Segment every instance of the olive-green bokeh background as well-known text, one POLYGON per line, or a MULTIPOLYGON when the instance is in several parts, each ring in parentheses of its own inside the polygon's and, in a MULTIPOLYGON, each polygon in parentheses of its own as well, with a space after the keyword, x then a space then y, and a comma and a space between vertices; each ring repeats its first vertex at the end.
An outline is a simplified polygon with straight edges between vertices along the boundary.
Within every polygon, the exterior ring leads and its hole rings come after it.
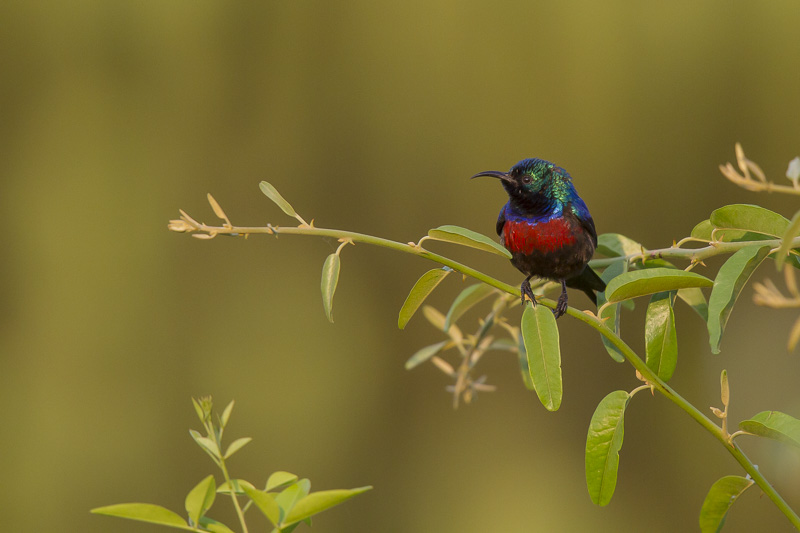
MULTIPOLYGON (((742 472, 713 439, 663 398, 640 394, 629 407, 616 496, 606 509, 592 506, 583 483, 583 450, 587 424, 598 401, 611 390, 637 386, 629 366, 613 364, 592 332, 569 318, 560 320, 565 394, 561 411, 549 414, 522 385, 514 358, 501 354, 488 358, 483 369, 499 390, 453 412, 443 376, 430 365, 406 373, 402 364, 417 348, 440 339, 419 316, 398 332, 396 314, 415 278, 431 266, 418 259, 362 245, 345 249, 332 326, 324 318, 318 289, 321 264, 337 243, 299 237, 198 240, 166 231, 179 207, 206 221, 216 220, 204 199, 212 192, 236 224, 292 223, 257 190, 265 178, 316 224, 411 241, 440 224, 458 224, 490 235, 504 195, 497 182, 465 179, 479 170, 506 169, 522 157, 541 156, 569 169, 601 232, 621 232, 654 248, 671 244, 716 207, 733 202, 758 203, 792 216, 794 199, 748 193, 724 181, 716 166, 732 159, 736 140, 778 182, 800 147, 800 5, 796 2, 444 2, 35 2, 8 0, 0 3, 0 168, 4 259, 0 265, 0 378, 3 409, 0 502, 4 531, 151 531, 154 527, 88 514, 91 507, 127 501, 149 501, 181 511, 186 491, 213 469, 186 431, 198 427, 189 397, 212 393, 218 405, 237 400, 229 435, 256 439, 231 461, 234 474, 260 484, 271 470, 286 469, 311 478, 315 489, 375 485, 375 490, 317 518, 314 531, 427 531, 693 531, 707 487, 721 475, 742 472)), ((721 356, 711 356, 701 320, 684 306, 678 308, 680 359, 673 385, 700 408, 718 404, 718 372, 727 367, 732 387, 732 423, 769 408, 800 415, 798 354, 786 355, 785 340, 796 313, 755 308, 748 287, 728 326, 721 356)), ((800 506, 800 458, 777 444, 742 440, 746 450, 791 503, 800 506)), ((783 531, 791 526, 754 488, 732 510, 726 531, 783 531)), ((441 249, 515 285, 520 273, 495 256, 440 245, 441 249)), ((625 318, 625 336, 641 349, 642 304, 625 318)), ((431 301, 443 309, 465 284, 451 275, 431 301)), ((235 525, 222 499, 214 516, 235 525)), ((753 278, 777 277, 767 263, 753 278)), ((576 293, 570 303, 586 307, 587 299, 576 293)))

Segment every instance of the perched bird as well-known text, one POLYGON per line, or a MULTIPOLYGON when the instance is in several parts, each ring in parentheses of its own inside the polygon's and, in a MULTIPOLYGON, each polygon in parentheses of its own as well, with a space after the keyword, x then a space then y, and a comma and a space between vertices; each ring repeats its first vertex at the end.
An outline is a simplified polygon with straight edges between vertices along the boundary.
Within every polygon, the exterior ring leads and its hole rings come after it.
POLYGON ((605 291, 605 284, 587 264, 597 247, 597 235, 593 220, 584 201, 578 194, 567 171, 546 160, 532 158, 519 161, 507 173, 498 171, 483 171, 471 177, 489 176, 500 179, 509 197, 497 220, 496 230, 506 248, 512 253, 511 263, 527 276, 520 286, 523 304, 526 296, 536 305, 536 301, 529 280, 534 276, 561 282, 562 292, 553 311, 557 319, 566 312, 568 299, 566 287, 583 290, 596 305, 595 291, 605 291))

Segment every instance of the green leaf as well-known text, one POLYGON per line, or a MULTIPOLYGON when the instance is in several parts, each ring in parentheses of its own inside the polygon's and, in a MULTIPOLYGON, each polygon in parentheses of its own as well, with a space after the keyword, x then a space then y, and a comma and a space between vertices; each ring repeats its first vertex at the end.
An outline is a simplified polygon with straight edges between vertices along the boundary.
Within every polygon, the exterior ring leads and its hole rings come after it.
POLYGON ((277 527, 281 520, 282 516, 280 507, 273 495, 267 492, 253 489, 247 486, 241 486, 247 495, 268 519, 273 525, 277 527))
POLYGON ((666 292, 653 295, 647 309, 645 321, 646 365, 657 374, 659 378, 666 382, 672 377, 677 363, 677 338, 673 305, 674 293, 666 292))
POLYGON ((782 270, 783 264, 790 252, 791 248, 792 240, 800 234, 800 211, 796 212, 782 237, 783 241, 780 247, 776 253, 776 266, 779 271, 782 270))
POLYGON ((753 272, 769 253, 770 247, 753 245, 740 249, 729 258, 720 269, 714 282, 708 305, 708 328, 710 345, 713 353, 719 354, 721 338, 733 307, 747 281, 753 272))
POLYGON ((229 420, 232 410, 234 406, 234 402, 235 401, 231 400, 224 410, 221 416, 220 421, 220 425, 224 428, 227 424, 229 420))
POLYGON ((276 471, 269 476, 265 490, 270 491, 285 487, 292 483, 296 482, 298 479, 297 475, 284 471, 276 471))
POLYGON ((524 385, 529 390, 535 390, 535 389, 528 362, 526 348, 525 350, 524 340, 520 332, 518 335, 518 359, 524 385))
POLYGON ((481 234, 458 226, 450 225, 445 225, 428 231, 428 236, 433 239, 462 245, 494 253, 510 259, 512 254, 502 246, 493 240, 481 234))
POLYGON ((179 515, 161 506, 152 504, 140 503, 123 503, 91 509, 91 513, 130 519, 145 522, 152 523, 187 530, 193 530, 186 521, 179 515))
POLYGON ((714 225, 707 219, 697 224, 692 230, 690 234, 692 238, 708 241, 712 241, 712 233, 714 229, 714 225))
MULTIPOLYGON (((604 308, 600 317, 618 336, 620 332, 621 313, 620 304, 614 304, 604 308)), ((611 264, 602 274, 601 279, 607 284, 613 279, 623 273, 628 271, 628 261, 622 261, 611 264)), ((608 353, 615 361, 620 363, 625 361, 625 357, 609 339, 601 335, 602 342, 608 353)), ((606 303, 605 291, 597 294, 598 304, 598 309, 606 303)))
POLYGON ((449 329, 450 325, 455 323, 460 317, 472 307, 487 297, 495 292, 494 288, 484 283, 479 283, 464 289, 456 298, 453 302, 446 316, 444 328, 445 330, 449 329))
POLYGON ((600 403, 593 414, 590 424, 587 437, 585 459, 585 471, 588 490, 593 503, 603 507, 609 503, 613 495, 616 485, 619 461, 619 452, 623 444, 624 428, 624 415, 630 396, 626 391, 614 391, 606 396, 600 403))
POLYGON ((327 258, 323 265, 321 281, 321 288, 324 310, 329 322, 333 323, 332 312, 332 301, 338 282, 340 267, 340 259, 338 254, 332 253, 327 258))
POLYGON ((442 331, 446 331, 444 327, 445 320, 445 316, 443 315, 437 310, 431 306, 425 305, 423 308, 423 314, 430 324, 442 331))
POLYGON ((782 236, 786 231, 790 221, 779 214, 759 206, 746 204, 734 204, 719 208, 711 213, 710 222, 714 227, 722 229, 733 229, 751 231, 771 236, 776 238, 782 236))
POLYGON ((235 440, 229 445, 225 454, 224 458, 227 459, 252 440, 252 438, 248 437, 244 437, 235 440))
POLYGON ((216 486, 213 474, 209 475, 198 483, 188 494, 185 499, 185 507, 189 517, 191 524, 197 524, 200 517, 204 515, 213 503, 216 495, 216 486))
POLYGON ((681 289, 677 291, 677 296, 686 303, 702 318, 705 323, 708 319, 708 305, 704 294, 700 288, 694 287, 690 288, 681 289))
POLYGON ((265 181, 261 181, 259 185, 260 190, 270 199, 276 204, 288 215, 292 217, 297 217, 297 214, 294 209, 271 184, 265 181))
POLYGON ((721 478, 712 485, 702 505, 699 518, 699 522, 702 533, 716 533, 722 530, 729 509, 740 495, 753 484, 753 480, 739 476, 729 475, 721 478))
POLYGON ((405 369, 410 370, 422 363, 430 359, 434 355, 440 352, 442 349, 449 341, 444 341, 422 348, 409 358, 405 364, 405 369))
POLYGON ((562 388, 561 357, 559 343, 559 334, 555 318, 551 310, 542 305, 532 306, 527 304, 522 316, 521 331, 527 356, 529 370, 537 394, 544 407, 550 411, 556 411, 560 406, 562 398, 562 388))
POLYGON ((341 489, 321 491, 309 494, 297 502, 292 510, 286 518, 285 523, 290 524, 298 522, 340 504, 353 497, 372 489, 371 485, 353 489, 341 489))
POLYGON ((712 286, 714 282, 707 278, 698 274, 675 269, 659 267, 632 271, 624 273, 611 280, 606 288, 605 295, 608 301, 614 303, 640 296, 692 287, 705 287, 712 286))
POLYGON ((747 420, 740 422, 739 427, 743 430, 764 437, 776 440, 793 445, 800 448, 800 420, 779 411, 764 411, 747 420))
POLYGON ((310 480, 303 478, 287 487, 275 497, 275 501, 279 506, 281 510, 281 521, 284 522, 286 517, 290 514, 298 501, 307 496, 310 490, 310 480))
POLYGON ((199 525, 206 531, 213 533, 236 533, 224 524, 205 516, 200 518, 199 525))
POLYGON ((255 486, 249 482, 245 480, 241 479, 232 479, 230 485, 227 481, 223 483, 217 487, 217 492, 223 494, 230 494, 231 490, 231 484, 233 487, 233 492, 238 495, 241 495, 245 494, 244 487, 247 487, 251 489, 256 490, 255 486))
POLYGON ((398 325, 399 329, 403 330, 411 318, 416 312, 422 303, 452 270, 447 267, 430 270, 422 275, 417 281, 409 293, 400 311, 398 319, 398 325))
POLYGON ((203 436, 195 430, 190 430, 190 434, 197 444, 202 448, 208 453, 216 460, 220 460, 220 452, 215 442, 209 438, 203 436))
POLYGON ((626 256, 634 254, 639 254, 643 252, 644 248, 641 244, 623 235, 615 233, 606 233, 598 236, 598 244, 596 250, 598 253, 606 257, 615 257, 626 256))

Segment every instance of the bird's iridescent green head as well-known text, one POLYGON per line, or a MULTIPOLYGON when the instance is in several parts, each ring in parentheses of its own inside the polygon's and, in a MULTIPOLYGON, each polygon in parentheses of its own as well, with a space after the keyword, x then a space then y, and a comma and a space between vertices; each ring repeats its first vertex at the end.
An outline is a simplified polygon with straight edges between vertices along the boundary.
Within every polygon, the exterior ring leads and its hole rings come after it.
POLYGON ((487 176, 500 179, 513 205, 523 211, 535 211, 539 212, 546 208, 558 210, 573 199, 576 192, 571 182, 571 178, 567 171, 548 161, 536 158, 520 160, 508 172, 492 171, 484 171, 472 177, 487 176))

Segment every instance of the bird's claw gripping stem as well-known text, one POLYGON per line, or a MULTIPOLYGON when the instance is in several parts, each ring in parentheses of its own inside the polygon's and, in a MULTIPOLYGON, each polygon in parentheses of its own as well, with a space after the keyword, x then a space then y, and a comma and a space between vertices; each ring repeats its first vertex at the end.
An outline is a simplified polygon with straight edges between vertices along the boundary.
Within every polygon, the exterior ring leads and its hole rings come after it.
POLYGON ((521 295, 521 301, 523 306, 525 305, 526 297, 527 296, 535 307, 537 303, 530 284, 530 280, 531 276, 528 276, 522 283, 520 287, 521 295))

